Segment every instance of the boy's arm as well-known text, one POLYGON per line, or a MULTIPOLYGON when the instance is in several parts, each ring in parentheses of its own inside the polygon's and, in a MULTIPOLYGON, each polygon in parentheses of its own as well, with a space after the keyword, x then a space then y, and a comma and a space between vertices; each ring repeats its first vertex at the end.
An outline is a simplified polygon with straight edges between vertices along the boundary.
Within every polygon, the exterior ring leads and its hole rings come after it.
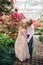
POLYGON ((28 43, 34 34, 34 26, 30 26, 32 27, 31 30, 30 35, 28 41, 28 43))

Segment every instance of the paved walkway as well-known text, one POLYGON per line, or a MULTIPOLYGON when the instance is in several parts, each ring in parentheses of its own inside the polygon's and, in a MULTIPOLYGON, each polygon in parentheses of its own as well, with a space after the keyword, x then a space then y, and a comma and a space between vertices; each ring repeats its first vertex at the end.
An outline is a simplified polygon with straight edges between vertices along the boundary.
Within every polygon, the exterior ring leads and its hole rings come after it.
POLYGON ((40 55, 38 56, 43 56, 43 44, 41 44, 41 42, 39 40, 39 36, 38 35, 36 36, 35 34, 34 39, 34 41, 33 46, 34 44, 33 48, 34 46, 33 51, 33 56, 36 55, 34 56, 40 55))
POLYGON ((26 60, 23 62, 21 62, 17 59, 15 60, 14 65, 43 65, 43 46, 39 40, 38 37, 40 36, 34 36, 34 40, 33 47, 34 47, 33 52, 33 57, 31 61, 29 60, 31 59, 26 60))

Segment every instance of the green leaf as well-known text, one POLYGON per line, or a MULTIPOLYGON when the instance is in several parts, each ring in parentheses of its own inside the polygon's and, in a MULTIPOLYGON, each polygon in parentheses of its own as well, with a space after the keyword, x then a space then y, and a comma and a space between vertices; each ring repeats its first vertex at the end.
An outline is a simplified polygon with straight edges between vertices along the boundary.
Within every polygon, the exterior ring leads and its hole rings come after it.
POLYGON ((40 35, 39 40, 43 45, 43 36, 41 36, 40 35))

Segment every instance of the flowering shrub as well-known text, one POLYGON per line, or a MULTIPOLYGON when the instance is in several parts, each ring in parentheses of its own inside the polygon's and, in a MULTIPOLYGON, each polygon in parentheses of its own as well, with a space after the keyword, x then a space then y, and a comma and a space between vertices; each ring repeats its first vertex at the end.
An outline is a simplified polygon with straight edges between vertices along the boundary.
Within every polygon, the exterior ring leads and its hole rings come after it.
POLYGON ((26 17, 22 14, 24 13, 12 13, 11 16, 14 20, 16 22, 18 22, 25 18, 26 17))
POLYGON ((39 20, 33 20, 34 29, 35 28, 40 27, 41 24, 39 20))

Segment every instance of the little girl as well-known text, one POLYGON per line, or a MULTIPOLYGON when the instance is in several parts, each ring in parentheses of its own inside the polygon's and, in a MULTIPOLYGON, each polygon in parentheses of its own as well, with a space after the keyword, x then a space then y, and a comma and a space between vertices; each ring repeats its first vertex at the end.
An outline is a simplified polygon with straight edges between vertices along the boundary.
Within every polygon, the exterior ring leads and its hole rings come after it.
POLYGON ((26 24, 25 22, 21 22, 19 31, 18 36, 15 43, 15 47, 14 48, 16 57, 21 61, 25 61, 24 60, 29 58, 29 54, 28 43, 27 35, 26 24))

